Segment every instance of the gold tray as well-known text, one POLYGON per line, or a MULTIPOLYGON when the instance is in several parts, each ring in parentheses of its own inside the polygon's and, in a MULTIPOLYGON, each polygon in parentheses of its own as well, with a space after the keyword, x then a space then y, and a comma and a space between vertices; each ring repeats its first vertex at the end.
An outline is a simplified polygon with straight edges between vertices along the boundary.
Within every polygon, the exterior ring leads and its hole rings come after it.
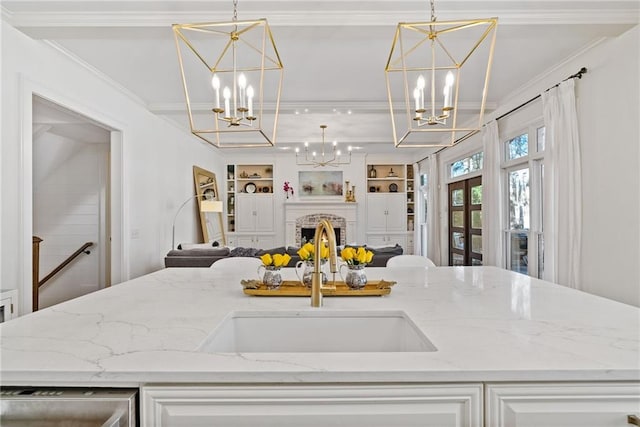
MULTIPOLYGON (((342 281, 336 281, 333 283, 329 283, 321 289, 323 296, 380 296, 390 294, 392 286, 397 283, 394 281, 376 280, 378 281, 369 281, 364 288, 358 289, 351 289, 342 281)), ((311 290, 297 281, 283 281, 282 285, 277 289, 267 289, 263 282, 256 280, 242 280, 243 292, 248 295, 261 296, 275 296, 310 297, 311 290)))

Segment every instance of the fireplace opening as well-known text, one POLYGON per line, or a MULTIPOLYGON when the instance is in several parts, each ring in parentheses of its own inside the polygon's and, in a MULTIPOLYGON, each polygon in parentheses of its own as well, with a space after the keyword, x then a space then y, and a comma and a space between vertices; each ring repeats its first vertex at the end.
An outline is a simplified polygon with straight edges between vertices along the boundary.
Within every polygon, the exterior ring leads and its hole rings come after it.
MULTIPOLYGON (((301 227, 301 245, 304 245, 305 243, 313 241, 315 233, 315 228, 311 228, 301 227)), ((340 227, 334 228, 336 240, 337 245, 340 245, 341 239, 341 231, 340 227)))

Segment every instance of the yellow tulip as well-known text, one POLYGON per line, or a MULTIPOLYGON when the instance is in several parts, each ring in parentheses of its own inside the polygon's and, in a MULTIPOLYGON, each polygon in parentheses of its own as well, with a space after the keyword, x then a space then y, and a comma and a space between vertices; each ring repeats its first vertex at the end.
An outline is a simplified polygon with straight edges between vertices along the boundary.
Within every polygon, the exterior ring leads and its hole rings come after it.
POLYGON ((363 247, 359 247, 357 251, 357 260, 359 264, 363 264, 366 263, 367 255, 366 251, 363 247))
POLYGON ((261 256, 260 257, 260 258, 265 266, 268 266, 272 264, 273 260, 270 254, 269 255, 268 253, 261 256))
POLYGON ((300 256, 301 260, 306 260, 310 258, 311 256, 311 255, 307 249, 304 247, 307 245, 305 245, 297 251, 297 254, 300 256))
POLYGON ((341 253, 341 257, 344 261, 348 262, 352 260, 353 259, 355 254, 354 249, 350 247, 345 247, 347 248, 342 249, 341 253))
POLYGON ((328 246, 322 244, 320 252, 321 259, 328 259, 329 257, 330 252, 328 246))
POLYGON ((367 256, 366 261, 367 265, 369 263, 371 263, 373 256, 374 255, 372 251, 367 251, 367 256))
POLYGON ((306 250, 310 255, 313 255, 314 253, 314 246, 312 243, 308 242, 302 247, 302 248, 306 250))
POLYGON ((274 254, 273 257, 273 262, 275 267, 281 267, 283 264, 284 258, 282 254, 274 254))
POLYGON ((282 266, 284 266, 288 265, 291 259, 291 256, 289 254, 285 253, 283 256, 283 262, 282 266))

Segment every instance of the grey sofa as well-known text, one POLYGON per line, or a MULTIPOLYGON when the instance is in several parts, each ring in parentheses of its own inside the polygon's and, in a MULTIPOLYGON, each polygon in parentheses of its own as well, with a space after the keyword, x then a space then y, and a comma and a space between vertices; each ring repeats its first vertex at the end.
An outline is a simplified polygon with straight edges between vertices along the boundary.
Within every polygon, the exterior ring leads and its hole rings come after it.
MULTIPOLYGON (((184 245, 186 249, 182 249, 182 245, 179 245, 177 249, 169 251, 164 259, 165 267, 209 267, 219 259, 236 256, 243 256, 258 257, 264 254, 288 253, 292 258, 287 267, 295 267, 295 265, 300 259, 297 252, 300 248, 292 247, 279 247, 265 250, 252 248, 244 248, 238 247, 231 249, 227 247, 215 247, 208 245, 184 245)), ((398 245, 394 246, 379 248, 365 247, 375 253, 370 267, 385 267, 388 259, 392 257, 403 253, 402 247, 398 245)))

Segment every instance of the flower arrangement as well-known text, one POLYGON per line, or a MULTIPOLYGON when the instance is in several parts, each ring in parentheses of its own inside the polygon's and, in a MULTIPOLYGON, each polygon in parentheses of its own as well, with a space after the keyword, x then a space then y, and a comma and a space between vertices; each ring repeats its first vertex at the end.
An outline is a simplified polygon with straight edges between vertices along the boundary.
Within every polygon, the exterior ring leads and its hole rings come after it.
POLYGON ((294 194, 294 190, 293 188, 288 181, 285 181, 283 186, 283 190, 285 191, 287 199, 288 199, 291 194, 292 198, 294 194))
POLYGON ((261 256, 260 257, 264 266, 267 267, 275 267, 277 268, 286 266, 292 258, 287 254, 276 254, 272 255, 267 253, 261 256))
POLYGON ((349 265, 366 265, 371 262, 374 255, 372 251, 368 251, 363 247, 358 247, 357 249, 352 247, 345 247, 341 252, 341 258, 349 265))
MULTIPOLYGON (((297 252, 297 253, 302 261, 310 261, 310 262, 314 261, 315 251, 314 245, 309 242, 303 245, 297 252)), ((327 245, 323 244, 320 249, 320 261, 327 260, 329 257, 329 249, 327 245)))

